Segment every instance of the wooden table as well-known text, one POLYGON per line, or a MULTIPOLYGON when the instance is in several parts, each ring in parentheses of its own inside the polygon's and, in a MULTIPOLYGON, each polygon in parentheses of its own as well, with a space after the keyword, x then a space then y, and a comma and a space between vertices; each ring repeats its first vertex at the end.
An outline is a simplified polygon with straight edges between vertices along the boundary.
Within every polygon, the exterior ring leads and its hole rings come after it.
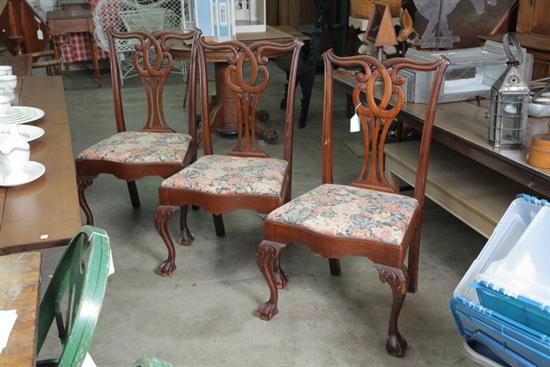
MULTIPOLYGON (((49 11, 47 14, 48 23, 52 35, 57 36, 69 33, 81 33, 79 32, 89 33, 90 37, 90 49, 92 57, 92 61, 95 73, 96 85, 101 86, 98 55, 98 51, 94 36, 94 29, 93 16, 91 10, 87 9, 76 9, 72 8, 68 10, 54 11, 49 11)), ((61 49, 61 45, 57 43, 60 37, 55 37, 57 49, 61 49)), ((66 69, 68 69, 68 64, 66 64, 66 69)))
POLYGON ((0 56, 0 65, 12 65, 12 74, 16 75, 20 77, 26 76, 30 76, 32 72, 32 56, 28 54, 26 55, 20 55, 16 56, 10 55, 6 55, 0 56))
MULTIPOLYGON (((223 56, 211 53, 207 55, 207 62, 215 62, 216 97, 210 109, 211 113, 211 123, 221 135, 235 135, 237 132, 236 104, 232 93, 225 83, 224 74, 227 65, 223 56)), ((266 32, 248 33, 238 33, 236 39, 244 43, 248 44, 258 41, 287 42, 297 37, 307 41, 308 37, 287 27, 281 29, 268 26, 266 32)), ((185 60, 189 60, 189 47, 173 44, 171 50, 174 59, 185 60)), ((276 132, 262 124, 257 122, 257 132, 266 140, 270 141, 277 138, 276 132)), ((257 116, 261 117, 265 116, 265 111, 258 111, 257 116)))
POLYGON ((17 313, 17 319, 9 337, 8 342, 0 357, 0 366, 35 366, 35 352, 37 329, 37 318, 39 294, 40 278, 41 254, 36 252, 14 254, 0 257, 0 310, 10 310, 15 309, 17 313))
POLYGON ((65 104, 62 77, 27 77, 19 79, 16 94, 21 105, 38 107, 44 110, 46 115, 43 119, 33 123, 45 130, 45 135, 36 141, 30 143, 31 151, 30 159, 44 164, 47 172, 36 181, 22 186, 9 188, 0 188, 0 255, 17 252, 46 248, 55 246, 66 245, 81 226, 81 220, 78 199, 68 117, 65 104))

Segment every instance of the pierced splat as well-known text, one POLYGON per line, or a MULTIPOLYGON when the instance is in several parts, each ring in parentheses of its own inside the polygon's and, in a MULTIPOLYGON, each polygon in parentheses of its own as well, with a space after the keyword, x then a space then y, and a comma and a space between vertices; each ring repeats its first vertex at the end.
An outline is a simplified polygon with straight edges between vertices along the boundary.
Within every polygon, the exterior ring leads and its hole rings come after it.
MULTIPOLYGON (((165 83, 171 72, 173 67, 173 59, 170 52, 170 44, 168 41, 173 39, 182 41, 193 40, 198 36, 198 32, 181 33, 160 33, 156 35, 139 32, 133 32, 123 33, 111 32, 111 36, 109 40, 110 49, 115 49, 115 39, 125 40, 135 43, 135 52, 131 59, 131 63, 139 76, 144 87, 146 96, 147 110, 145 125, 142 131, 157 132, 174 132, 174 130, 168 126, 164 116, 163 105, 163 95, 165 83)), ((123 111, 115 111, 117 122, 117 127, 119 131, 124 131, 125 127, 123 111)), ((112 78, 118 77, 118 65, 111 59, 111 69, 116 71, 112 78)), ((114 89, 115 100, 120 97, 120 89, 117 82, 117 88, 114 89)))
POLYGON ((394 119, 400 111, 404 103, 404 94, 402 88, 404 79, 388 68, 376 58, 365 56, 344 60, 331 53, 327 53, 328 62, 344 67, 339 72, 352 74, 357 82, 352 94, 352 98, 356 113, 359 117, 364 141, 364 158, 359 176, 353 181, 351 185, 391 192, 394 190, 386 179, 384 173, 384 148, 389 130, 394 119), (380 92, 381 97, 379 100, 375 99, 375 90, 380 92), (381 81, 383 83, 377 85, 377 81, 381 81))
MULTIPOLYGON (((265 157, 269 156, 258 145, 255 131, 256 115, 258 104, 269 82, 269 73, 267 65, 270 57, 286 53, 293 52, 293 60, 296 60, 303 42, 296 40, 284 44, 264 41, 254 43, 248 46, 238 41, 230 41, 218 43, 212 43, 204 39, 199 39, 199 56, 201 72, 201 91, 203 99, 208 95, 207 88, 203 80, 207 80, 206 75, 206 61, 205 52, 216 54, 227 63, 224 75, 226 85, 235 97, 237 129, 238 135, 236 145, 229 154, 234 155, 265 157)), ((205 127, 205 149, 208 155, 213 151, 211 144, 210 135, 211 124, 209 120, 205 127)), ((287 111, 286 121, 292 118, 291 112, 287 111)), ((203 111, 207 111, 207 106, 203 106, 203 111)), ((204 112, 202 116, 208 116, 204 112)))

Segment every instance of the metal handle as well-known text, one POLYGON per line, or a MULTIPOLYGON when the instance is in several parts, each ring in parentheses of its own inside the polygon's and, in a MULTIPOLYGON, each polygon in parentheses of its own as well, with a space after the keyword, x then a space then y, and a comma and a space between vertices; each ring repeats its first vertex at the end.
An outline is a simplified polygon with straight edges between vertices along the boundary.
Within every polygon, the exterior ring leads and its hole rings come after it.
POLYGON ((519 58, 523 56, 520 44, 515 35, 515 33, 506 33, 503 37, 503 45, 505 53, 509 60, 509 62, 514 63, 518 65, 520 64, 520 62, 514 55, 510 48, 510 40, 511 40, 516 49, 519 58))

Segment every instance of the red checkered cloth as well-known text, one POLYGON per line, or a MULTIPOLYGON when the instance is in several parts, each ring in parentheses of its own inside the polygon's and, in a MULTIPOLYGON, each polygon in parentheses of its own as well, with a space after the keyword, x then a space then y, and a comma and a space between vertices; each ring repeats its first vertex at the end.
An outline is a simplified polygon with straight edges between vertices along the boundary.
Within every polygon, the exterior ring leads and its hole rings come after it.
MULTIPOLYGON (((90 34, 82 32, 84 33, 70 33, 63 35, 56 36, 56 42, 60 45, 62 56, 64 63, 76 62, 81 61, 91 60, 92 56, 90 46, 90 34)), ((98 58, 101 59, 108 58, 108 53, 98 46, 98 58)), ((89 1, 92 11, 93 11, 100 0, 91 0, 89 1)))
MULTIPOLYGON (((80 33, 70 33, 63 35, 56 36, 56 41, 60 46, 64 64, 65 63, 90 60, 92 57, 91 53, 90 42, 91 42, 89 33, 82 32, 80 33)), ((98 47, 98 59, 108 58, 108 54, 102 49, 98 47)))

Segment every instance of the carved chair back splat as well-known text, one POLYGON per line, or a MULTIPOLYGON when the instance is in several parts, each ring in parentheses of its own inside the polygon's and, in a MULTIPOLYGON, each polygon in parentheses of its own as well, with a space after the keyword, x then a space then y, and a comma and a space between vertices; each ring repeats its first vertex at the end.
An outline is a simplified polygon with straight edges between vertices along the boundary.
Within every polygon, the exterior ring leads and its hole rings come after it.
MULTIPOLYGON (((143 32, 129 32, 121 33, 110 31, 108 35, 109 49, 115 50, 117 39, 135 42, 135 52, 131 58, 131 63, 138 74, 144 87, 146 96, 147 110, 145 126, 141 131, 158 132, 175 132, 167 124, 164 116, 163 103, 163 94, 166 81, 173 69, 173 60, 170 50, 170 40, 185 42, 192 41, 191 60, 196 60, 196 41, 201 33, 196 30, 183 33, 177 32, 161 32, 154 35, 143 32)), ((110 64, 112 72, 112 81, 116 124, 118 133, 126 130, 122 101, 120 79, 120 62, 118 53, 114 52, 110 54, 110 64)), ((195 116, 195 93, 190 93, 189 116, 195 116)), ((189 83, 194 83, 196 79, 196 63, 191 63, 189 83)), ((189 121, 189 135, 195 138, 195 125, 194 119, 189 121)))
POLYGON ((237 142, 230 155, 257 157, 269 157, 259 146, 255 131, 256 110, 261 97, 269 82, 268 62, 270 57, 292 53, 292 61, 289 75, 292 79, 288 84, 288 97, 284 125, 284 159, 291 164, 292 158, 293 111, 296 83, 296 77, 299 59, 299 55, 303 42, 296 39, 286 43, 280 43, 265 41, 256 42, 248 46, 238 41, 232 41, 213 43, 201 38, 198 42, 198 53, 201 87, 201 113, 203 117, 204 141, 204 154, 213 154, 211 134, 212 127, 208 111, 208 91, 206 57, 206 51, 220 56, 228 65, 225 71, 225 82, 228 87, 235 97, 237 116, 237 142))
POLYGON ((135 52, 131 57, 131 61, 141 80, 145 90, 147 110, 145 117, 145 126, 138 132, 128 132, 126 128, 122 99, 118 53, 110 52, 110 61, 116 128, 116 134, 93 145, 79 154, 75 161, 80 205, 86 216, 88 224, 93 224, 94 220, 84 192, 99 174, 111 174, 127 182, 132 206, 137 208, 141 205, 135 181, 147 176, 169 177, 195 160, 197 156, 196 147, 195 105, 196 97, 196 62, 191 62, 189 77, 190 89, 188 111, 188 134, 177 133, 167 124, 163 109, 163 93, 166 81, 172 71, 173 61, 170 51, 170 45, 174 42, 192 42, 191 59, 195 61, 197 53, 197 41, 201 31, 194 30, 187 32, 161 32, 154 35, 142 32, 130 32, 124 33, 108 32, 108 40, 111 50, 116 50, 115 44, 121 39, 135 44, 135 52))
POLYGON ((425 183, 428 165, 428 158, 431 145, 431 137, 437 103, 437 96, 441 85, 448 61, 444 58, 430 63, 424 63, 402 58, 393 58, 382 62, 371 56, 338 57, 330 50, 324 54, 325 80, 323 127, 323 183, 333 183, 333 140, 332 136, 333 120, 332 108, 333 104, 333 80, 334 66, 339 66, 338 73, 348 73, 354 75, 357 82, 352 94, 352 99, 356 112, 359 117, 364 144, 364 157, 359 176, 350 185, 386 192, 395 192, 394 188, 387 182, 384 170, 384 148, 390 126, 401 110, 404 104, 404 93, 402 87, 405 82, 405 78, 399 74, 400 70, 406 69, 424 72, 436 70, 424 122, 422 134, 420 157, 417 168, 417 174, 414 195, 422 208, 425 198, 425 183), (383 84, 380 91, 376 85, 380 79, 383 84), (381 92, 379 100, 375 98, 376 92, 381 92))
POLYGON ((383 62, 369 56, 338 57, 330 50, 323 54, 324 62, 325 82, 322 143, 323 169, 323 185, 293 200, 270 213, 265 222, 264 238, 257 251, 257 262, 270 290, 270 299, 257 310, 257 315, 264 320, 269 320, 278 313, 278 288, 283 288, 288 280, 280 266, 280 258, 282 251, 288 244, 296 242, 305 245, 318 254, 329 259, 330 269, 333 275, 340 275, 339 259, 345 256, 366 256, 375 263, 381 281, 389 284, 393 295, 386 346, 388 353, 397 356, 403 356, 407 343, 400 334, 397 326, 399 314, 407 291, 416 291, 418 267, 420 234, 431 136, 439 92, 449 61, 445 58, 429 63, 416 62, 402 58, 389 59, 383 62), (401 195, 386 181, 384 169, 384 147, 390 125, 404 105, 404 93, 402 89, 405 79, 399 73, 403 68, 422 72, 435 71, 423 128, 420 156, 418 163, 414 199, 401 195), (347 186, 333 184, 333 79, 334 67, 338 67, 338 73, 347 73, 355 76, 356 84, 352 94, 355 108, 360 120, 364 142, 364 157, 359 176, 347 186), (408 251, 409 269, 403 264, 408 251), (380 93, 380 99, 375 99, 375 91, 380 87, 380 93))

